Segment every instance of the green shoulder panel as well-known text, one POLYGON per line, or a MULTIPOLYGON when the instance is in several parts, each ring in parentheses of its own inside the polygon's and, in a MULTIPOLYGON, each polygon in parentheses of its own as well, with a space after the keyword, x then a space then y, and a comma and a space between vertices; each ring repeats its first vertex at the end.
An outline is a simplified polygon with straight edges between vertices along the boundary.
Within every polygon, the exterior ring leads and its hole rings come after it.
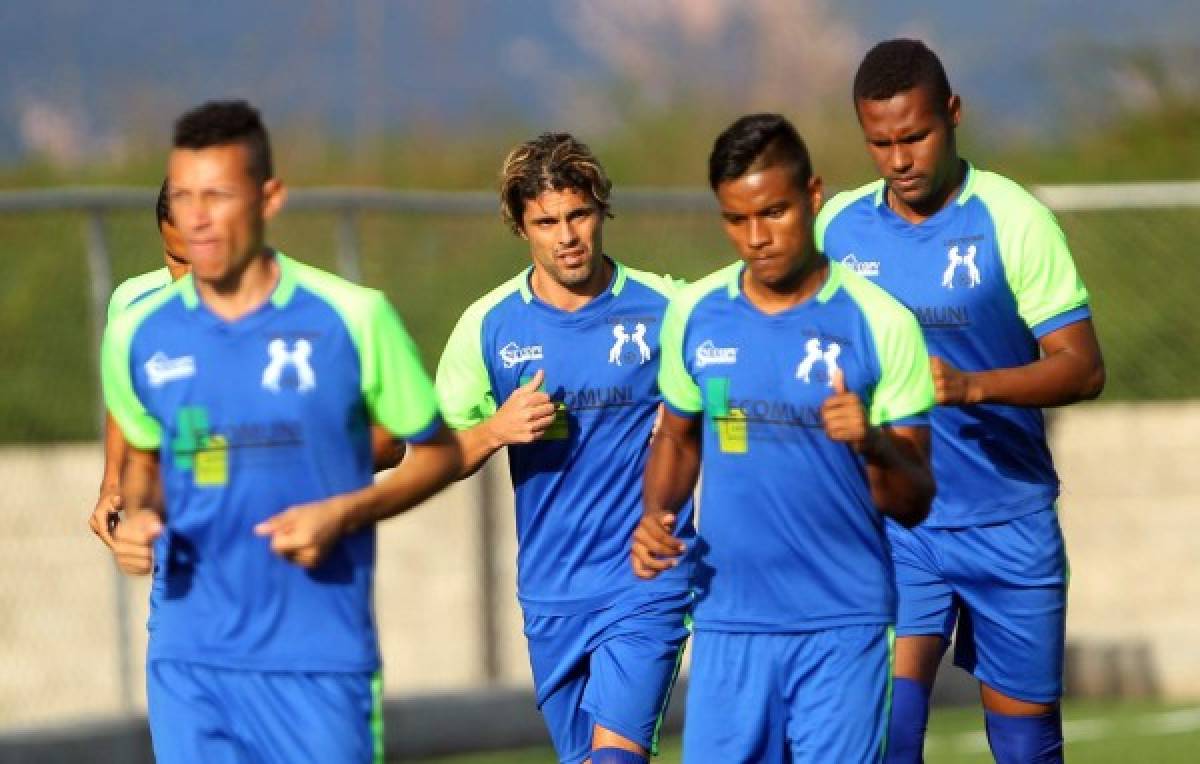
POLYGON ((496 412, 497 406, 482 350, 482 327, 487 314, 498 304, 513 294, 521 291, 528 269, 504 283, 470 305, 454 327, 438 364, 435 383, 438 399, 446 422, 453 429, 464 430, 479 424, 496 412))
POLYGON ((660 366, 658 380, 660 390, 665 400, 674 408, 680 411, 699 413, 703 410, 703 401, 700 389, 687 370, 683 344, 687 323, 696 305, 700 300, 717 290, 729 290, 732 283, 735 295, 737 290, 736 279, 742 268, 742 261, 737 261, 687 286, 682 288, 671 299, 666 310, 660 334, 660 366))
POLYGON ((1028 327, 1032 328, 1063 313, 1087 304, 1090 297, 1077 272, 1064 235, 1051 211, 1015 182, 991 172, 978 172, 973 191, 987 207, 995 226, 997 243, 1007 282, 1016 300, 1019 314, 1028 327))
POLYGON ((878 286, 838 263, 831 263, 831 268, 836 269, 842 286, 861 308, 870 328, 879 359, 881 373, 869 404, 869 420, 872 425, 881 425, 925 413, 934 406, 935 398, 928 353, 919 325, 912 313, 878 286))
POLYGON ((395 310, 381 292, 358 285, 329 273, 289 259, 280 253, 281 283, 271 299, 286 302, 295 286, 300 285, 327 300, 341 317, 357 347, 361 368, 361 391, 373 421, 383 426, 396 437, 407 438, 423 432, 435 421, 439 413, 432 383, 422 363, 418 349, 395 310))
POLYGON ((169 270, 165 267, 132 277, 122 282, 113 292, 109 302, 106 321, 111 322, 119 314, 125 311, 135 299, 153 290, 160 289, 172 283, 169 270))
POLYGON ((637 282, 655 291, 669 299, 675 296, 687 283, 682 279, 677 279, 668 274, 658 274, 622 266, 627 278, 637 282))
POLYGON ((814 231, 816 247, 821 252, 825 251, 824 242, 826 230, 831 221, 843 210, 850 205, 866 196, 877 194, 881 191, 884 181, 880 179, 854 189, 838 193, 824 203, 819 211, 814 224, 814 231))
POLYGON ((130 357, 133 339, 138 329, 150 315, 179 293, 180 286, 169 284, 144 300, 115 313, 105 328, 101 350, 101 373, 103 393, 106 407, 130 445, 141 450, 154 450, 161 444, 162 432, 160 423, 152 417, 136 394, 130 357))

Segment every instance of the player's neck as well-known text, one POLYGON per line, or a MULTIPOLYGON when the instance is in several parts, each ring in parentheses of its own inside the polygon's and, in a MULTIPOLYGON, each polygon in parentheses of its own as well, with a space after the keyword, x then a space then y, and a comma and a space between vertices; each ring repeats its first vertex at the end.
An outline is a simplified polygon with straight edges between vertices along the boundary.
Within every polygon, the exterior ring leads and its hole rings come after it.
POLYGON ((559 310, 573 312, 583 307, 606 290, 612 278, 613 266, 607 257, 601 257, 599 266, 594 269, 586 281, 578 285, 571 286, 562 284, 536 266, 531 274, 530 285, 532 290, 539 300, 559 310))
POLYGON ((904 220, 915 225, 924 222, 952 203, 956 198, 965 182, 967 171, 967 163, 959 157, 955 156, 952 171, 936 191, 923 201, 911 205, 905 202, 897 195, 888 191, 887 202, 889 208, 904 220))
POLYGON ((256 310, 268 300, 280 279, 280 266, 271 249, 263 247, 261 253, 248 259, 244 266, 219 281, 195 280, 196 290, 200 298, 214 314, 226 321, 235 321, 256 310))
POLYGON ((785 311, 810 299, 819 291, 828 277, 829 263, 825 257, 814 251, 806 258, 805 265, 794 274, 780 282, 773 284, 763 284, 755 280, 747 269, 743 271, 743 279, 742 290, 748 301, 760 311, 768 315, 772 315, 785 311))

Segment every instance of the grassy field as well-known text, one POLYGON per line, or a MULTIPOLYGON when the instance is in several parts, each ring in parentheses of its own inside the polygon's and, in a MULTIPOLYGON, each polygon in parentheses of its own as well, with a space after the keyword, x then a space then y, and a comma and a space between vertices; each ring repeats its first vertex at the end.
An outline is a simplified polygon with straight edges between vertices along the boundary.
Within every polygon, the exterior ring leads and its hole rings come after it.
MULTIPOLYGON (((0 442, 46 442, 89 439, 95 436, 97 391, 82 216, 45 214, 0 219, 0 337, 0 367, 0 442)), ((1192 376, 1200 364, 1200 323, 1192 320, 1190 267, 1185 250, 1187 242, 1200 240, 1200 214, 1187 210, 1063 214, 1061 218, 1089 288, 1110 373, 1105 400, 1173 399, 1194 396, 1192 376)), ((396 303, 432 367, 451 326, 468 303, 527 264, 526 248, 494 217, 408 216, 364 215, 359 226, 364 282, 384 289, 396 303)), ((618 194, 616 218, 606 228, 606 250, 631 265, 694 279, 732 259, 715 215, 622 213, 618 194)), ((160 265, 156 232, 149 213, 113 215, 107 225, 115 282, 160 265)), ((271 240, 289 254, 321 267, 333 268, 334 222, 330 215, 287 213, 272 230, 271 240)))
MULTIPOLYGON (((1200 707, 1139 703, 1085 702, 1075 701, 1064 707, 1064 730, 1067 741, 1066 759, 1091 764, 1128 764, 1132 762, 1153 762, 1157 764, 1182 764, 1200 759, 1200 707)), ((992 761, 983 732, 981 711, 971 708, 936 709, 931 722, 925 757, 927 764, 972 764, 992 761)), ((426 760, 428 764, 552 764, 556 759, 549 748, 426 760)), ((680 761, 679 739, 666 740, 658 763, 673 764, 680 761)))

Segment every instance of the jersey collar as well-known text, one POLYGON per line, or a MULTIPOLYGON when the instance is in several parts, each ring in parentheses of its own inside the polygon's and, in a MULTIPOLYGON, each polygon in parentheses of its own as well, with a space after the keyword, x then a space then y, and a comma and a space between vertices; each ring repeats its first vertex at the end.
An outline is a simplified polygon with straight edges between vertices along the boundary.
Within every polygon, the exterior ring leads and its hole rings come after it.
MULTIPOLYGON (((603 258, 613 266, 613 275, 608 288, 594 299, 598 298, 606 294, 610 294, 615 297, 619 296, 624 287, 627 280, 627 273, 625 267, 619 262, 604 254, 603 258)), ((535 298, 530 285, 533 268, 531 264, 522 274, 519 283, 519 290, 523 301, 527 304, 531 304, 535 298)))
MULTIPOLYGON (((823 304, 829 301, 841 286, 844 278, 844 266, 827 258, 829 266, 825 280, 813 297, 795 307, 813 302, 823 304)), ((728 278, 725 285, 727 296, 731 299, 736 299, 743 294, 740 286, 745 267, 744 260, 736 264, 738 267, 729 268, 728 278)), ((825 257, 824 253, 818 253, 820 257, 825 257)))

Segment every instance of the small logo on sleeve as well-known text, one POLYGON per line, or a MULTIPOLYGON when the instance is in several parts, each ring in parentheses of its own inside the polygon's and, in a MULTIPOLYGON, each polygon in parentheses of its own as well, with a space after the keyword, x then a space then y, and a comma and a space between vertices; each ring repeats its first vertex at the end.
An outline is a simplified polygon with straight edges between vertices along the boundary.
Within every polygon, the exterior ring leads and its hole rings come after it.
POLYGON ((189 378, 195 375, 196 369, 195 361, 193 356, 183 356, 173 359, 166 356, 164 352, 158 351, 144 365, 150 387, 156 388, 161 387, 169 382, 189 378))
POLYGON ((737 363, 737 347, 717 347, 712 340, 705 340, 695 349, 695 358, 698 369, 713 365, 731 365, 737 363))
POLYGON ((270 392, 279 393, 283 387, 294 387, 299 393, 306 393, 316 388, 316 377, 309 360, 312 353, 312 344, 305 338, 295 340, 290 351, 285 339, 277 338, 270 341, 267 348, 270 361, 262 373, 261 386, 270 392), (285 372, 290 369, 294 371, 294 377, 287 378, 290 383, 285 385, 285 372))
POLYGON ((514 342, 510 342, 499 349, 499 356, 503 363, 505 368, 511 368, 523 362, 543 360, 543 347, 539 345, 521 346, 514 342))

